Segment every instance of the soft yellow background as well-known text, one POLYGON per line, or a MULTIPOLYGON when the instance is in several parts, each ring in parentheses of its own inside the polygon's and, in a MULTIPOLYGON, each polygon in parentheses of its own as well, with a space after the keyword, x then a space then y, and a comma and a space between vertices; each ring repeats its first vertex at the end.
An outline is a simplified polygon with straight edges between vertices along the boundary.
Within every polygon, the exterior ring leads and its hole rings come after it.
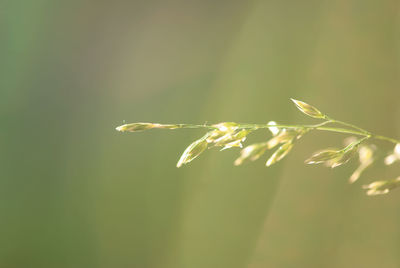
MULTIPOLYGON (((136 1, 106 1, 2 0, 0 6, 0 267, 24 268, 29 267, 171 268, 352 267, 400 267, 400 191, 378 197, 366 197, 361 185, 373 180, 394 178, 400 174, 400 167, 384 167, 380 161, 354 185, 348 185, 347 178, 356 166, 355 162, 333 170, 318 166, 307 166, 302 163, 314 150, 342 144, 343 134, 311 133, 304 137, 285 160, 270 168, 264 168, 265 159, 239 167, 232 166, 240 150, 210 150, 182 169, 175 168, 178 158, 188 144, 205 133, 201 130, 164 130, 124 134, 113 129, 124 122, 196 123, 229 121, 263 123, 273 120, 284 123, 315 123, 297 111, 289 97, 306 101, 332 116, 388 136, 400 138, 400 56, 400 2, 395 0, 213 1, 156 0, 136 1)), ((379 143, 381 157, 392 149, 390 144, 379 143)))

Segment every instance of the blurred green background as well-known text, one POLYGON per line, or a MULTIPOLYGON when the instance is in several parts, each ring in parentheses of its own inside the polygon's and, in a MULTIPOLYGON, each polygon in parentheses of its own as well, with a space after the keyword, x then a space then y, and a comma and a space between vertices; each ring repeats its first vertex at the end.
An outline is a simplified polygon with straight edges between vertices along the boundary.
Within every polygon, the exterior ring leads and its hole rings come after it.
MULTIPOLYGON (((342 144, 343 134, 312 133, 303 138, 285 160, 268 169, 264 167, 265 159, 238 167, 232 165, 240 150, 210 150, 185 167, 176 169, 176 162, 187 145, 204 134, 202 130, 151 131, 142 133, 117 133, 114 128, 124 122, 196 123, 229 121, 263 123, 273 120, 284 123, 316 122, 299 113, 288 98, 293 97, 314 105, 331 116, 388 136, 400 138, 400 56, 400 2, 395 0, 215 1, 152 0, 140 1, 104 1, 2 0, 0 4, 0 149, 0 268, 89 267, 189 268, 206 267, 400 267, 400 191, 377 197, 367 197, 360 186, 373 180, 394 178, 400 171, 398 167, 373 166, 355 185, 348 185, 347 179, 357 164, 353 163, 334 170, 302 164, 314 150, 342 144)), ((391 151, 392 145, 379 142, 382 154, 391 151)))

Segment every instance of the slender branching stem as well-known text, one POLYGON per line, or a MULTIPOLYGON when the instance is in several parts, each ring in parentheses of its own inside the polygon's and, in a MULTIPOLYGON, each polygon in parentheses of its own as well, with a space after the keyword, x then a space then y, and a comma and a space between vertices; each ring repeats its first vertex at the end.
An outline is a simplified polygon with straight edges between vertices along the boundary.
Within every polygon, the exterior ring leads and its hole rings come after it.
MULTIPOLYGON (((395 144, 400 143, 400 140, 379 135, 376 135, 368 131, 348 123, 328 118, 330 119, 319 124, 311 125, 303 125, 281 124, 277 125, 269 124, 239 124, 239 129, 267 129, 273 127, 281 129, 296 129, 315 130, 332 132, 349 134, 367 137, 370 138, 387 141, 395 144), (334 127, 327 127, 324 125, 336 123, 346 126, 353 128, 351 129, 334 127)), ((202 124, 204 125, 186 124, 176 124, 181 128, 197 128, 216 129, 215 125, 202 124)))
MULTIPOLYGON (((329 167, 333 168, 345 164, 358 152, 360 165, 350 177, 349 182, 352 183, 356 181, 367 167, 373 163, 374 159, 373 154, 374 148, 368 145, 360 145, 370 139, 382 140, 395 144, 394 148, 392 153, 385 157, 384 164, 389 165, 400 160, 400 140, 375 134, 352 124, 331 118, 314 107, 304 102, 292 99, 297 108, 303 113, 313 118, 322 120, 320 124, 308 125, 276 124, 274 121, 266 124, 240 124, 233 122, 224 122, 217 124, 170 124, 148 123, 139 123, 125 124, 116 128, 117 131, 126 132, 133 132, 156 128, 161 129, 208 129, 209 131, 201 138, 195 141, 188 146, 177 163, 177 168, 192 161, 208 148, 219 146, 223 150, 235 147, 241 147, 248 134, 259 129, 269 129, 272 133, 273 137, 267 141, 250 145, 241 150, 241 156, 234 161, 234 165, 240 165, 245 161, 255 161, 264 154, 267 150, 279 145, 278 149, 274 152, 266 162, 266 166, 268 167, 284 158, 291 150, 298 139, 308 132, 314 130, 348 134, 359 136, 356 140, 339 150, 333 149, 326 149, 314 154, 304 162, 307 164, 324 164, 329 167), (339 127, 332 126, 329 124, 337 124, 339 127)), ((400 176, 399 178, 388 180, 376 181, 362 187, 367 190, 367 195, 376 195, 385 194, 397 187, 400 187, 400 176)))
POLYGON ((372 134, 370 132, 366 130, 352 124, 345 122, 337 120, 330 118, 327 116, 326 115, 326 119, 331 122, 334 123, 335 123, 348 127, 355 129, 361 132, 370 135, 368 134, 372 134))
POLYGON ((400 140, 395 139, 379 135, 374 135, 374 133, 371 137, 375 139, 376 139, 387 141, 395 144, 400 144, 400 140))

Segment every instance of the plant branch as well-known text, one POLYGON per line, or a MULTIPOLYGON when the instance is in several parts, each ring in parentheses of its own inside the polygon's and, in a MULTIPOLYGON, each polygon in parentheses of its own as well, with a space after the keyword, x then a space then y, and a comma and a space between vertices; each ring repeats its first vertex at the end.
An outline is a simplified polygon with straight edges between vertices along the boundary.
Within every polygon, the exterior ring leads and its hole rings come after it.
MULTIPOLYGON (((395 144, 400 143, 400 140, 392 138, 374 134, 356 126, 343 122, 331 119, 320 124, 312 125, 303 125, 281 124, 277 125, 267 124, 239 124, 239 129, 267 129, 273 127, 281 129, 298 129, 315 130, 332 132, 350 134, 372 138, 387 141, 395 144), (356 130, 334 127, 327 127, 323 126, 331 123, 339 123, 351 127, 356 130)), ((192 129, 196 128, 217 129, 214 125, 202 124, 204 125, 188 124, 176 124, 177 128, 183 128, 192 129)))
MULTIPOLYGON (((364 129, 349 123, 333 119, 320 111, 317 108, 299 100, 291 99, 299 110, 306 115, 316 119, 323 120, 320 124, 308 125, 276 124, 274 121, 266 124, 241 124, 233 122, 224 122, 217 124, 170 124, 148 123, 139 123, 125 124, 117 127, 116 130, 122 132, 133 132, 151 129, 208 129, 209 131, 201 138, 191 143, 186 149, 177 163, 177 168, 192 161, 208 148, 219 146, 223 150, 235 147, 243 147, 242 143, 251 132, 260 129, 269 129, 272 133, 272 138, 265 142, 254 143, 242 149, 239 158, 235 160, 234 164, 239 165, 248 160, 254 161, 261 157, 266 151, 278 145, 277 149, 266 162, 267 167, 279 161, 283 158, 290 152, 294 145, 295 141, 302 137, 307 132, 314 130, 348 134, 360 136, 355 140, 340 150, 326 149, 316 153, 305 161, 306 164, 317 164, 322 163, 329 167, 333 168, 347 163, 358 152, 360 164, 359 168, 354 172, 350 178, 351 183, 358 179, 362 171, 371 164, 374 160, 373 154, 375 150, 373 146, 361 144, 370 139, 382 140, 395 144, 392 154, 387 155, 384 162, 389 165, 400 160, 400 140, 384 136, 374 134, 364 129), (326 126, 329 124, 336 124, 342 127, 326 126)), ((400 187, 400 176, 397 179, 378 181, 363 186, 367 191, 367 195, 374 195, 385 194, 396 187, 400 187)))

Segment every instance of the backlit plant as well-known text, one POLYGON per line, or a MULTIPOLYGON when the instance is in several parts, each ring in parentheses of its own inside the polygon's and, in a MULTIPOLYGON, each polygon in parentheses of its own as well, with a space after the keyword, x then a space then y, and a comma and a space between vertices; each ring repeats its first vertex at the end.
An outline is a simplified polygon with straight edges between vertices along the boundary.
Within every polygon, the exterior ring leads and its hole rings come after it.
MULTIPOLYGON (((240 165, 247 161, 255 161, 272 149, 277 148, 271 155, 266 162, 267 167, 283 159, 292 149, 296 141, 302 137, 307 133, 315 130, 342 133, 353 135, 346 140, 347 145, 343 148, 338 149, 334 148, 325 149, 315 153, 304 162, 307 164, 323 164, 328 167, 334 168, 347 163, 349 160, 358 156, 360 164, 350 177, 348 182, 352 183, 358 180, 364 170, 368 167, 376 160, 374 155, 376 147, 368 142, 374 139, 387 141, 395 145, 392 153, 385 157, 384 162, 387 166, 400 161, 400 141, 395 139, 374 134, 368 131, 348 123, 336 120, 319 111, 318 109, 304 102, 292 99, 297 108, 305 114, 311 117, 322 120, 321 123, 313 125, 290 125, 278 124, 272 121, 266 124, 242 124, 231 122, 226 122, 215 124, 194 125, 192 124, 169 124, 147 123, 134 123, 121 125, 115 129, 121 132, 134 132, 152 129, 169 129, 198 128, 207 129, 208 131, 204 136, 190 144, 183 153, 177 164, 178 168, 190 162, 196 158, 208 148, 219 147, 223 150, 235 147, 243 147, 242 143, 246 140, 247 136, 253 132, 262 129, 267 129, 271 132, 271 136, 268 140, 246 146, 241 150, 240 155, 234 162, 235 165, 240 165), (340 125, 343 127, 327 127, 332 124, 340 125)), ((396 178, 397 179, 376 181, 362 187, 366 190, 368 195, 376 195, 385 194, 396 187, 400 186, 400 177, 396 178)))

